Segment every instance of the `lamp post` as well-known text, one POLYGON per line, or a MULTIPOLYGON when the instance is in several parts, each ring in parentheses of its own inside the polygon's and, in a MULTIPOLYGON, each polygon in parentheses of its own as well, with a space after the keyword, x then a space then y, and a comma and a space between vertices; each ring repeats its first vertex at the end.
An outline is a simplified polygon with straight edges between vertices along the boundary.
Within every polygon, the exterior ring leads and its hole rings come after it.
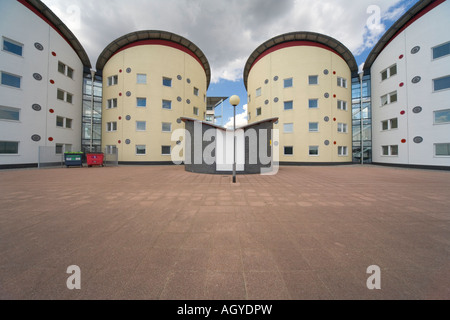
POLYGON ((236 183, 236 138, 235 134, 236 130, 236 106, 239 105, 240 101, 240 98, 236 95, 234 95, 230 97, 230 103, 233 107, 234 111, 233 116, 233 124, 234 122, 233 129, 233 144, 234 150, 233 154, 234 158, 233 165, 233 183, 236 183))

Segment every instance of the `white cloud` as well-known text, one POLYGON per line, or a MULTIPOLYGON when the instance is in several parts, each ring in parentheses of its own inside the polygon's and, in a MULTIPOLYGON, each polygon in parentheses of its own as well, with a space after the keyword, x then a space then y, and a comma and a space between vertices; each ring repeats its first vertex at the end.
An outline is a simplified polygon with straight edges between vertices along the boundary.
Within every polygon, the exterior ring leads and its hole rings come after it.
POLYGON ((262 43, 279 34, 296 31, 311 31, 325 34, 339 40, 356 55, 373 46, 385 30, 384 22, 398 18, 404 11, 406 6, 418 0, 362 0, 358 1, 342 0, 225 0, 126 0, 98 0, 94 1, 78 0, 41 0, 48 6, 70 27, 87 52, 94 67, 99 54, 110 42, 127 33, 139 30, 150 29, 164 30, 179 34, 194 42, 205 54, 209 61, 212 71, 212 81, 216 83, 220 79, 235 81, 241 80, 245 63, 252 52, 262 43), (380 28, 368 29, 367 22, 370 16, 367 9, 374 4, 380 8, 381 18, 380 28), (75 16, 78 11, 79 19, 75 16))
MULTIPOLYGON (((236 127, 240 127, 245 125, 248 124, 247 114, 248 110, 248 106, 246 103, 243 107, 243 109, 244 109, 242 113, 236 114, 236 127)), ((223 126, 230 129, 232 129, 234 124, 234 120, 233 117, 229 117, 228 122, 223 126)))

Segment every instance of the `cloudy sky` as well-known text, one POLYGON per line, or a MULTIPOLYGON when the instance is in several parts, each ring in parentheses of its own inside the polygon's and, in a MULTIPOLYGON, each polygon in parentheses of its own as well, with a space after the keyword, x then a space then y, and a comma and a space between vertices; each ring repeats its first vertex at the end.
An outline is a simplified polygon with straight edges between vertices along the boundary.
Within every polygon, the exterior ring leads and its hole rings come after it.
MULTIPOLYGON (((241 104, 238 109, 239 113, 243 113, 246 102, 246 94, 242 79, 243 68, 249 56, 260 44, 273 37, 284 33, 296 31, 309 31, 321 33, 332 37, 343 43, 354 55, 358 64, 362 64, 373 46, 383 33, 418 0, 224 0, 52 0, 42 0, 75 34, 87 52, 94 67, 100 53, 109 43, 123 35, 134 31, 151 29, 169 31, 183 36, 196 44, 205 54, 211 66, 212 72, 212 82, 208 92, 209 96, 228 96, 237 93, 241 98, 241 104)), ((223 119, 230 117, 228 112, 223 119)))

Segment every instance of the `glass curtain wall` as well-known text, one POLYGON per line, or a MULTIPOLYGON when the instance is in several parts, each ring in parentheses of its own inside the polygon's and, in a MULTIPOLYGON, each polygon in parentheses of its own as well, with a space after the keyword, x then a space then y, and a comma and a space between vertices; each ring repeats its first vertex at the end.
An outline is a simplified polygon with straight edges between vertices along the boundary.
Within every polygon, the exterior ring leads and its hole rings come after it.
POLYGON ((358 75, 352 78, 352 129, 353 137, 352 141, 353 147, 352 156, 353 162, 357 163, 361 163, 361 156, 363 156, 363 163, 372 163, 372 126, 371 103, 371 85, 370 74, 365 70, 362 80, 362 98, 361 95, 361 82, 358 75))
POLYGON ((91 74, 89 70, 85 70, 83 86, 83 105, 82 128, 82 151, 87 152, 102 152, 101 147, 102 115, 102 79, 101 75, 95 75, 93 83, 91 74), (94 104, 92 109, 92 103, 94 104))

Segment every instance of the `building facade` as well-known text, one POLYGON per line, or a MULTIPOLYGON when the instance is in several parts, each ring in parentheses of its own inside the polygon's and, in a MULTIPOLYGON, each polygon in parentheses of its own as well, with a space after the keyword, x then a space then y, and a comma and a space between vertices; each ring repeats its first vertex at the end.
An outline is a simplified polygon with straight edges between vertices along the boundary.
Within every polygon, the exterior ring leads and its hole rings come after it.
POLYGON ((364 67, 371 75, 373 127, 373 162, 381 164, 441 167, 450 167, 450 33, 446 30, 450 30, 450 2, 441 0, 435 1, 426 0, 417 3, 387 31, 374 48, 368 57, 364 67))
POLYGON ((267 41, 255 50, 248 60, 244 70, 244 82, 248 91, 248 115, 249 123, 275 117, 280 119, 273 129, 279 129, 280 145, 280 164, 301 164, 348 163, 352 161, 352 143, 351 78, 352 72, 358 71, 354 57, 348 49, 336 40, 324 35, 308 32, 296 32, 278 36, 267 41))
POLYGON ((117 148, 119 155, 119 163, 145 163, 150 164, 171 163, 171 151, 178 141, 172 141, 171 137, 174 130, 185 127, 179 119, 184 116, 204 121, 206 114, 206 94, 210 79, 210 69, 208 61, 200 49, 188 40, 175 34, 163 31, 140 31, 123 36, 109 44, 100 56, 97 63, 97 70, 103 73, 102 148, 117 148))
POLYGON ((39 147, 46 147, 54 156, 61 155, 65 151, 78 151, 81 147, 81 124, 83 69, 92 67, 86 53, 79 42, 66 26, 39 0, 20 0, 16 1, 2 1, 0 13, 0 33, 1 40, 0 63, 0 167, 15 166, 37 166, 39 147))

